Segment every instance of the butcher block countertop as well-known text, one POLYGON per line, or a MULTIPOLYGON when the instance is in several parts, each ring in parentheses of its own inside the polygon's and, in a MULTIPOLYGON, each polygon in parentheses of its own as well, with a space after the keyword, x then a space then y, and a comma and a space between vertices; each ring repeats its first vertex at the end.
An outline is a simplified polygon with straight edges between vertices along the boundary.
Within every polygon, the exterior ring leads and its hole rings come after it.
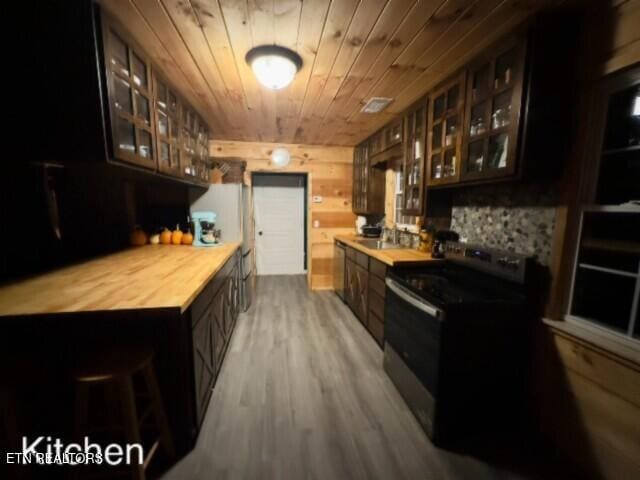
POLYGON ((351 247, 364 253, 392 267, 407 264, 418 264, 427 262, 438 261, 438 259, 433 259, 430 253, 424 253, 412 248, 386 249, 369 249, 356 241, 365 238, 352 235, 336 235, 334 238, 346 244, 351 247))
POLYGON ((186 311, 192 302, 239 247, 240 243, 229 243, 216 247, 202 248, 178 245, 149 245, 130 249, 15 282, 0 286, 0 317, 42 314, 58 314, 139 309, 178 309, 182 312, 186 311))

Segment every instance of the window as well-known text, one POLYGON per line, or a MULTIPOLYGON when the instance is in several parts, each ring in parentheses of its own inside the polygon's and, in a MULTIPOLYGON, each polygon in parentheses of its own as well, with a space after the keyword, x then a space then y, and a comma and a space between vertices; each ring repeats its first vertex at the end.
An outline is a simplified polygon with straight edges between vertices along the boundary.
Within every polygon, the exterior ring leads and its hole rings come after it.
POLYGON ((603 142, 592 163, 594 169, 598 170, 597 182, 590 196, 592 204, 582 205, 580 232, 578 239, 569 309, 567 319, 575 320, 601 329, 637 343, 640 339, 640 235, 640 184, 637 179, 640 172, 640 118, 637 105, 640 101, 640 67, 610 78, 607 90, 607 109, 602 122, 604 133, 603 142))
POLYGON ((393 219, 397 226, 411 229, 415 228, 415 216, 403 215, 402 211, 403 209, 403 189, 404 181, 402 171, 395 172, 395 182, 394 205, 394 219, 393 219))

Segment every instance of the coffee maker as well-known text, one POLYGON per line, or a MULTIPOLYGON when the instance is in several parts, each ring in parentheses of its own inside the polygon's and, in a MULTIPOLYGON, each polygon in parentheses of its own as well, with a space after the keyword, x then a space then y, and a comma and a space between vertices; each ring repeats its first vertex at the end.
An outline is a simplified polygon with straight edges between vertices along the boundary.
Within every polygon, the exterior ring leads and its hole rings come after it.
POLYGON ((219 241, 220 235, 220 230, 215 230, 216 215, 214 212, 206 211, 198 211, 191 214, 194 230, 194 238, 193 245, 201 247, 209 247, 221 245, 219 241))

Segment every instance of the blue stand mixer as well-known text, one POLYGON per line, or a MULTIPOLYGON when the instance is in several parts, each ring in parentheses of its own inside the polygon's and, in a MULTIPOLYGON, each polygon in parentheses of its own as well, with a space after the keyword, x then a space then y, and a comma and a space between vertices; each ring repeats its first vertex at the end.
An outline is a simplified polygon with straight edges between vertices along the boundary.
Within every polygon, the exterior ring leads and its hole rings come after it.
POLYGON ((194 238, 193 245, 200 247, 213 247, 221 245, 219 240, 220 234, 220 230, 215 230, 216 214, 209 211, 200 211, 198 212, 192 212, 191 216, 194 227, 194 238))

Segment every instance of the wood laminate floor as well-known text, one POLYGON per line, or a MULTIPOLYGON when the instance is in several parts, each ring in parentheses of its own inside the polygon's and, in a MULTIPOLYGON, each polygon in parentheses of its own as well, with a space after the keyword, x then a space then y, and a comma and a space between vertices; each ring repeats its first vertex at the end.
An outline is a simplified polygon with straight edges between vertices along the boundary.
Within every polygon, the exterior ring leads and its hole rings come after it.
POLYGON ((345 305, 331 292, 308 292, 305 276, 275 276, 258 278, 257 296, 251 309, 240 316, 208 409, 196 448, 162 477, 167 480, 174 479, 450 479, 460 480, 553 478, 547 467, 530 458, 514 460, 512 467, 499 467, 469 455, 444 451, 432 445, 382 368, 382 351, 345 305))

